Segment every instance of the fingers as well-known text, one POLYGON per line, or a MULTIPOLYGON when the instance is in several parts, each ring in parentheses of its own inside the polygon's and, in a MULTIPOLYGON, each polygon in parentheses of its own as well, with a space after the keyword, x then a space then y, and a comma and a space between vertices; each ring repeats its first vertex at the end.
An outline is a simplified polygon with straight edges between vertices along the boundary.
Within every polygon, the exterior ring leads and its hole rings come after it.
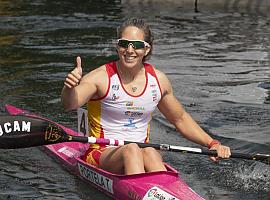
POLYGON ((82 76, 82 71, 81 62, 81 58, 79 56, 76 58, 77 66, 76 67, 80 75, 82 76))
POLYGON ((64 85, 69 88, 70 88, 70 89, 75 87, 78 86, 82 77, 82 71, 81 62, 81 58, 78 56, 76 60, 77 64, 75 68, 68 74, 65 80, 64 85))
POLYGON ((219 145, 219 147, 217 149, 218 157, 221 158, 225 159, 230 157, 231 154, 230 149, 229 147, 221 145, 219 145))
POLYGON ((217 152, 217 157, 210 157, 211 160, 215 162, 217 162, 221 159, 227 159, 231 156, 231 152, 229 147, 222 145, 217 145, 210 149, 211 150, 216 150, 217 152))
POLYGON ((72 88, 77 86, 77 84, 78 86, 81 79, 81 75, 79 74, 78 73, 76 69, 75 69, 69 73, 66 78, 64 84, 65 85, 69 88, 72 88))
POLYGON ((223 158, 229 158, 231 155, 230 148, 226 146, 220 145, 222 147, 218 148, 221 150, 218 150, 218 157, 223 158))

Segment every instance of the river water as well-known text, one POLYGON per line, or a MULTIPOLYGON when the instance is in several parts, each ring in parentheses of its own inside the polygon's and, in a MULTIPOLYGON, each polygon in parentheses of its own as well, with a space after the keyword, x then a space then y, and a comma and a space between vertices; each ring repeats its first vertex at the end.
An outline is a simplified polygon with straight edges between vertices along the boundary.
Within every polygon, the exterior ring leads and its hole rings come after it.
MULTIPOLYGON (((73 68, 77 54, 82 57, 82 66, 85 73, 115 57, 115 48, 113 43, 116 38, 116 28, 124 19, 134 16, 144 18, 151 26, 155 36, 154 52, 150 62, 158 68, 166 73, 173 85, 175 95, 193 117, 208 133, 233 149, 242 152, 251 153, 255 152, 270 153, 270 106, 270 82, 269 78, 270 68, 270 17, 261 1, 247 1, 253 5, 240 5, 238 1, 216 1, 212 4, 200 4, 200 0, 196 8, 191 1, 116 1, 87 1, 5 0, 0 2, 0 92, 0 105, 8 103, 50 118, 69 127, 76 129, 76 112, 64 112, 60 102, 60 94, 65 75, 73 68)), ((109 199, 72 175, 38 148, 15 150, 0 150, 0 199, 82 199, 109 199)), ((233 159, 214 164, 205 156, 169 153, 163 153, 165 161, 179 170, 182 178, 198 193, 206 199, 261 200, 270 199, 270 167, 259 162, 233 159)), ((153 115, 152 130, 152 142, 196 147, 196 145, 183 139, 158 111, 153 115)))

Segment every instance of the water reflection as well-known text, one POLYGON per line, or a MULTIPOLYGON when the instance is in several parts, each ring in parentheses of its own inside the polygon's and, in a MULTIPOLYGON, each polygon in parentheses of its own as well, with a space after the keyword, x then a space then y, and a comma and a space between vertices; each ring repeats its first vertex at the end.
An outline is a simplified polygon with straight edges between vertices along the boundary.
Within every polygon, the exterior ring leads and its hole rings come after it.
POLYGON ((154 11, 162 8, 165 12, 165 10, 170 11, 181 8, 182 9, 187 9, 191 11, 198 12, 226 12, 245 13, 264 16, 269 16, 269 12, 270 4, 268 0, 252 0, 254 1, 246 0, 243 1, 239 0, 183 0, 179 1, 175 0, 122 0, 121 3, 127 5, 131 8, 135 5, 139 5, 142 9, 143 7, 150 8, 154 8, 154 11))

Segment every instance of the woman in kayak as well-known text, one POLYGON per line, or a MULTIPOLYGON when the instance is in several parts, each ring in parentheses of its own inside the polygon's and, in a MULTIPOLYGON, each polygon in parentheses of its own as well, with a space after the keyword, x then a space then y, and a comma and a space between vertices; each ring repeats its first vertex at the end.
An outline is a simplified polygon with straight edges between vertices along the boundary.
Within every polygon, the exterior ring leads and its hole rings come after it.
MULTIPOLYGON (((160 111, 176 128, 184 137, 196 143, 217 151, 218 157, 210 159, 216 161, 221 158, 229 158, 231 153, 229 147, 221 145, 219 141, 213 139, 200 127, 184 109, 174 95, 170 81, 165 74, 151 65, 145 62, 151 54, 153 47, 153 37, 148 25, 141 19, 132 18, 125 21, 118 30, 117 49, 119 60, 111 62, 99 67, 82 77, 81 57, 77 57, 77 66, 67 75, 62 92, 61 97, 65 109, 69 110, 76 109, 87 103, 89 119, 89 124, 91 128, 90 135, 99 138, 117 139, 138 142, 148 142, 150 134, 150 122, 152 113, 157 106, 160 111)), ((104 169, 114 173, 134 174, 138 173, 158 171, 166 171, 162 158, 158 151, 150 147, 144 148, 140 148, 135 142, 127 145, 116 147, 96 145, 91 145, 84 157, 85 161, 104 169)))

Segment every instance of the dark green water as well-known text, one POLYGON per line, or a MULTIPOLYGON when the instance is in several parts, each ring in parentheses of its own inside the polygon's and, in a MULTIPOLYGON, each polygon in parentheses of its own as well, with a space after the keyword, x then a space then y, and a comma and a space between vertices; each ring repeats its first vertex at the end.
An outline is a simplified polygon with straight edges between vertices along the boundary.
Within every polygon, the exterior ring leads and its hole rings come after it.
MULTIPOLYGON (((225 4, 200 4, 196 13, 192 3, 181 3, 177 1, 81 1, 11 0, 0 1, 0 101, 2 105, 8 103, 50 118, 69 127, 76 128, 76 112, 65 112, 60 103, 60 94, 66 74, 73 68, 76 56, 81 55, 84 73, 114 58, 115 48, 113 43, 116 38, 116 28, 125 18, 137 16, 146 19, 152 27, 155 37, 154 51, 150 62, 168 75, 173 85, 175 95, 203 128, 234 150, 250 153, 254 152, 269 153, 270 149, 270 106, 270 67, 270 19, 264 7, 254 3, 240 7, 239 1, 229 1, 225 4)), ((106 199, 106 197, 73 176, 38 148, 17 150, 0 150, 0 199, 106 199)), ((214 164, 205 156, 183 155, 172 153, 163 153, 165 160, 179 170, 182 177, 192 188, 206 199, 244 199, 268 200, 270 195, 270 167, 258 162, 250 162, 238 159, 233 159, 214 164)), ((153 117, 152 130, 152 142, 176 144, 186 146, 197 146, 180 137, 160 113, 156 112, 153 117)))

